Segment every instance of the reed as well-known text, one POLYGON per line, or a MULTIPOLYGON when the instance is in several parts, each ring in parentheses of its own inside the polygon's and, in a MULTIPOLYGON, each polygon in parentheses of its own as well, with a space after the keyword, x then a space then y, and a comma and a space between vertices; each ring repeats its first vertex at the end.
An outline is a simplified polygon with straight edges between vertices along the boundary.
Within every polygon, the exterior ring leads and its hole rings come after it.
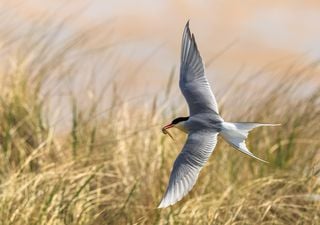
POLYGON ((17 52, 10 50, 2 64, 0 96, 0 224, 32 224, 36 225, 79 224, 290 224, 318 224, 320 217, 320 169, 319 165, 320 101, 320 84, 311 81, 319 81, 317 73, 318 67, 316 63, 309 64, 297 63, 286 71, 264 69, 244 82, 234 80, 232 90, 218 96, 222 115, 230 121, 253 121, 281 123, 282 128, 263 128, 255 130, 253 135, 249 137, 249 147, 255 154, 269 161, 268 165, 249 158, 234 150, 221 140, 209 161, 202 171, 195 187, 182 201, 167 209, 156 208, 165 190, 172 165, 183 144, 185 136, 174 131, 176 143, 164 136, 159 129, 181 110, 174 107, 170 101, 177 71, 173 68, 163 92, 136 106, 120 98, 115 85, 106 84, 104 89, 99 94, 93 85, 88 88, 93 91, 84 98, 81 90, 69 88, 66 84, 70 78, 73 85, 80 66, 88 60, 87 54, 102 54, 97 50, 92 50, 87 44, 88 38, 82 34, 64 40, 60 39, 59 27, 54 34, 30 29, 30 36, 17 40, 8 36, 6 49, 21 49, 17 52), (255 80, 273 72, 278 78, 278 82, 267 82, 258 88, 254 86, 255 80), (55 111, 70 109, 65 118, 55 117, 55 111), (68 93, 58 101, 55 94, 57 89, 68 93), (60 119, 66 126, 61 130, 54 126, 60 119), (75 54, 82 55, 75 60, 69 57, 75 54), (247 104, 236 99, 240 94, 247 104), (103 109, 104 102, 110 103, 108 109, 103 109))

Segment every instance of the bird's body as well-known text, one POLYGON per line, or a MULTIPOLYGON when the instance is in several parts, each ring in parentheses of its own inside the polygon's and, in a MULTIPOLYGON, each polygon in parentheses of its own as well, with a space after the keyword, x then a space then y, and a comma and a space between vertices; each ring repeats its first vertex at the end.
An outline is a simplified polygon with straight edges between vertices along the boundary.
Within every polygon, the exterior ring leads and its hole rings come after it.
POLYGON ((278 124, 247 123, 239 122, 237 123, 225 122, 219 114, 218 106, 215 98, 212 92, 204 71, 204 66, 193 35, 190 31, 188 22, 185 27, 182 42, 181 56, 180 77, 179 86, 188 104, 190 117, 178 117, 168 125, 163 128, 163 132, 167 134, 167 129, 174 127, 188 134, 187 140, 182 150, 174 163, 167 189, 161 202, 158 208, 163 208, 172 205, 178 201, 190 191, 194 185, 200 171, 207 161, 214 149, 217 142, 218 133, 232 146, 243 153, 261 161, 266 162, 252 154, 246 147, 245 141, 251 129, 261 126, 275 126, 278 124))
POLYGON ((207 130, 211 131, 220 132, 222 128, 223 124, 223 120, 218 114, 208 113, 202 113, 200 114, 196 114, 190 117, 189 118, 187 121, 185 121, 184 125, 188 131, 189 132, 191 132, 201 130, 207 130))

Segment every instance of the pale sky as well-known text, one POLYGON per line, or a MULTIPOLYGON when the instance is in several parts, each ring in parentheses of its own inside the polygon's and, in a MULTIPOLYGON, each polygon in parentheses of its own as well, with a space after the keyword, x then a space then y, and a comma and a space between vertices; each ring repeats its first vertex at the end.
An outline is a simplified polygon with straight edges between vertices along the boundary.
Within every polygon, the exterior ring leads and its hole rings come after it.
POLYGON ((126 77, 126 70, 119 68, 119 75, 129 82, 131 86, 138 86, 142 84, 154 87, 166 81, 173 66, 179 66, 180 43, 182 32, 186 22, 189 18, 191 29, 195 36, 203 58, 207 62, 228 45, 234 43, 230 49, 217 59, 207 68, 209 80, 216 81, 222 85, 234 76, 240 68, 244 68, 244 74, 250 75, 268 63, 277 63, 284 67, 297 58, 307 61, 318 59, 320 55, 320 30, 318 26, 320 19, 320 1, 312 0, 303 1, 299 0, 262 0, 258 1, 240 0, 210 0, 193 1, 189 0, 165 1, 99 0, 92 1, 74 0, 42 0, 6 0, 1 3, 2 10, 21 23, 31 23, 38 20, 44 15, 52 14, 51 20, 67 17, 73 15, 72 22, 68 24, 71 31, 84 30, 94 26, 99 27, 94 31, 101 35, 105 34, 105 38, 91 44, 99 46, 109 42, 115 42, 119 43, 116 48, 118 59, 122 61, 126 68, 137 72, 134 76, 126 77), (108 36, 108 32, 113 34, 108 36), (144 61, 143 66, 140 61, 144 61))

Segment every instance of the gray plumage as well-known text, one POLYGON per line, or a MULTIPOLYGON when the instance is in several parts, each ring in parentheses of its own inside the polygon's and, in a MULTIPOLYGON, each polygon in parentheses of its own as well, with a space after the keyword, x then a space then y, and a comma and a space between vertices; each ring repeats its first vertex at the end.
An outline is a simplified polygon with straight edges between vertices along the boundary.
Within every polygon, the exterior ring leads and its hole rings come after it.
POLYGON ((217 133, 211 132, 202 132, 193 132, 188 135, 188 138, 181 152, 175 161, 170 178, 168 187, 166 191, 165 196, 158 207, 161 208, 166 207, 178 201, 189 192, 194 185, 197 179, 199 173, 202 168, 207 161, 211 154, 216 144, 217 140, 217 133), (194 149, 199 149, 195 153, 194 149))
POLYGON ((182 92, 188 104, 189 108, 190 116, 192 116, 198 113, 219 113, 217 103, 215 98, 212 92, 208 81, 205 75, 204 66, 193 34, 191 34, 189 27, 189 21, 185 27, 183 35, 182 42, 180 74, 180 78, 179 85, 182 92))
POLYGON ((225 122, 219 114, 217 102, 212 92, 208 81, 205 75, 204 67, 194 36, 190 31, 188 22, 185 27, 182 40, 180 75, 179 87, 188 104, 190 116, 187 120, 184 120, 176 124, 170 124, 162 129, 175 127, 189 134, 188 138, 182 150, 175 161, 172 169, 167 189, 161 202, 158 208, 163 208, 172 205, 184 197, 192 188, 196 182, 200 171, 208 160, 216 145, 217 141, 217 135, 220 133, 223 138, 232 146, 243 153, 261 161, 266 162, 252 154, 246 146, 245 141, 251 129, 261 126, 275 126, 278 124, 244 123, 237 123, 225 122))

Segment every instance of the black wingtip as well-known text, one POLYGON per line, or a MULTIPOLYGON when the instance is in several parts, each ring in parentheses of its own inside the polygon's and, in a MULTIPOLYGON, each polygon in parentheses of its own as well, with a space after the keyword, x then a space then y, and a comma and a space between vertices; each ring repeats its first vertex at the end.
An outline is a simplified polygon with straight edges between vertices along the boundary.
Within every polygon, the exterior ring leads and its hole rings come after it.
POLYGON ((190 24, 190 20, 189 19, 184 27, 184 33, 189 34, 190 33, 190 29, 189 24, 190 24))
POLYGON ((192 39, 192 36, 189 25, 189 21, 188 19, 186 26, 185 25, 185 30, 190 39, 192 39))
POLYGON ((188 20, 185 26, 184 30, 186 33, 190 33, 189 22, 189 20, 188 20))
POLYGON ((185 26, 189 28, 190 19, 188 19, 186 25, 185 26))

